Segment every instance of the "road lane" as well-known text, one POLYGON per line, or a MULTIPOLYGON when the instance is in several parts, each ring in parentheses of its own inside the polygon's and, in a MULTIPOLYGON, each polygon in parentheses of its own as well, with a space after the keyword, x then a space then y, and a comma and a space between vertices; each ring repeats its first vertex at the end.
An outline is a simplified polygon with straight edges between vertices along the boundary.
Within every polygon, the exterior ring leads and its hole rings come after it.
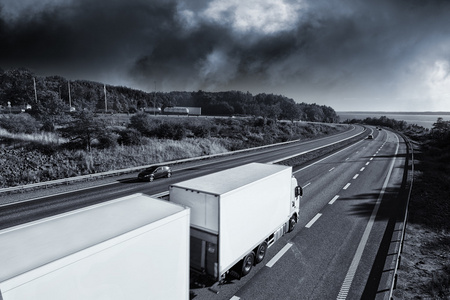
MULTIPOLYGON (((333 156, 315 165, 312 170, 296 173, 297 179, 311 184, 305 189, 299 226, 294 232, 294 236, 288 234, 284 243, 276 244, 268 251, 272 255, 277 252, 288 242, 293 246, 270 268, 259 268, 256 274, 231 295, 228 286, 221 288, 224 293, 224 297, 217 297, 213 299, 229 299, 233 295, 243 299, 337 299, 373 211, 377 199, 396 201, 395 195, 402 172, 401 155, 395 156, 395 150, 398 143, 394 133, 383 133, 376 136, 374 140, 366 141, 345 152, 333 156), (384 181, 388 182, 385 195, 380 196, 384 181), (394 157, 397 157, 392 173, 387 176, 394 157), (342 189, 348 182, 352 183, 347 190, 342 189), (373 157, 371 166, 364 166, 373 157)), ((348 299, 359 299, 364 289, 380 241, 385 228, 388 216, 378 214, 370 234, 366 234, 364 245, 359 263, 353 271, 354 276, 346 295, 348 299)), ((384 209, 379 209, 385 213, 390 210, 386 203, 384 209)), ((194 299, 208 299, 206 295, 194 299)))
MULTIPOLYGON (((136 180, 137 173, 125 176, 115 180, 110 180, 108 185, 101 185, 93 186, 88 189, 76 189, 68 193, 39 197, 37 203, 28 203, 21 205, 6 206, 0 207, 0 229, 17 225, 71 210, 136 193, 141 193, 152 195, 166 191, 170 184, 224 169, 252 162, 260 162, 265 163, 320 147, 343 140, 348 139, 363 132, 364 128, 360 126, 351 126, 349 131, 322 138, 256 150, 236 154, 215 159, 183 164, 174 166, 173 178, 158 180, 151 183, 143 183, 136 180)), ((32 192, 27 196, 33 196, 32 192)), ((12 195, 12 197, 23 195, 12 195)))
MULTIPOLYGON (((365 228, 370 215, 367 213, 373 206, 372 202, 382 186, 388 163, 392 157, 392 147, 395 143, 392 133, 374 131, 374 140, 363 140, 324 159, 319 160, 305 168, 294 168, 295 175, 306 192, 301 204, 300 221, 294 232, 287 235, 269 249, 266 259, 268 261, 282 251, 282 254, 269 269, 264 263, 257 265, 249 275, 240 280, 227 283, 219 287, 220 293, 216 296, 205 288, 193 290, 197 295, 196 300, 207 299, 230 299, 234 297, 241 299, 295 299, 336 298, 341 288, 352 259, 357 247, 365 228), (342 189, 347 183, 351 183, 346 190, 342 189), (283 251, 288 243, 293 245, 283 251)), ((93 201, 103 201, 108 197, 116 198, 123 193, 142 192, 152 195, 166 190, 170 182, 183 180, 191 176, 197 176, 238 164, 242 164, 246 161, 262 161, 275 158, 271 152, 269 156, 262 155, 256 159, 246 155, 241 161, 235 157, 228 158, 219 164, 202 163, 202 166, 191 165, 184 169, 177 170, 175 177, 150 184, 136 182, 134 179, 124 180, 108 186, 56 196, 61 200, 73 203, 86 201, 86 196, 93 201)), ((359 278, 357 269, 355 278, 348 295, 352 297, 364 288, 364 275, 359 278)), ((364 255, 361 263, 369 273, 371 268, 370 255, 368 260, 364 255)), ((55 201, 48 196, 37 204, 37 210, 48 205, 44 200, 55 201)), ((375 250, 378 241, 370 236, 368 242, 375 250)), ((295 145, 296 151, 304 151, 301 145, 295 145)), ((307 147, 317 147, 317 144, 308 143, 307 147)), ((290 155, 283 148, 282 155, 290 155)), ((400 172, 401 168, 395 167, 394 172, 400 172)))

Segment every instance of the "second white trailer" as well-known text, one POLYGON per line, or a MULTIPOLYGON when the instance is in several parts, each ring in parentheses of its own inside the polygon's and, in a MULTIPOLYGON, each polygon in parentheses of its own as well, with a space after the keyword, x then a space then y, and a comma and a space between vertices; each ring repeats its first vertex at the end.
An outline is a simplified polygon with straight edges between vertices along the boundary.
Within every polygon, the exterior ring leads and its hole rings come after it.
POLYGON ((264 257, 268 246, 284 234, 292 230, 298 218, 301 190, 292 174, 292 167, 287 166, 253 163, 170 185, 170 201, 176 203, 184 205, 191 208, 191 248, 190 259, 191 269, 209 275, 217 281, 222 280, 231 269, 236 269, 242 275, 246 275, 251 269, 253 264, 261 261, 264 257))

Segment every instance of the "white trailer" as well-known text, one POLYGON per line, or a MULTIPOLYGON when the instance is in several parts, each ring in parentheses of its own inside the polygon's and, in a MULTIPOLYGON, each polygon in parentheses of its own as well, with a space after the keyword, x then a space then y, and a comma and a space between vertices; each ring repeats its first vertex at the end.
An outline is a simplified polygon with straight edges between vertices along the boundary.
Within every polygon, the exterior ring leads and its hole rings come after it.
POLYGON ((139 194, 125 197, 0 231, 0 300, 37 300, 62 299, 67 300, 98 299, 189 299, 189 237, 190 209, 185 207, 139 194))
POLYGON ((170 201, 176 203, 184 205, 191 208, 191 242, 190 265, 192 270, 208 275, 218 282, 222 281, 231 270, 236 270, 239 275, 243 276, 249 273, 253 265, 263 260, 268 247, 287 232, 292 231, 298 219, 299 207, 302 190, 293 176, 291 167, 286 166, 255 163, 245 165, 171 185, 169 189, 170 201))

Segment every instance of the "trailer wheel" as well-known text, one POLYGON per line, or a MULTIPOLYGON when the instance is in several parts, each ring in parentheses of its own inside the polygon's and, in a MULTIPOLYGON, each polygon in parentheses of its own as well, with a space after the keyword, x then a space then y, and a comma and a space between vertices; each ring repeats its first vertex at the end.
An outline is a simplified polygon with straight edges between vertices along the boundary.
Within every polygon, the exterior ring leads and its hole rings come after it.
POLYGON ((253 252, 252 252, 248 254, 247 254, 242 261, 241 276, 245 276, 245 275, 249 274, 254 264, 255 258, 255 256, 253 252))
POLYGON ((297 221, 296 217, 294 215, 290 218, 289 223, 289 227, 288 232, 292 232, 294 229, 296 225, 297 221))
POLYGON ((256 263, 260 263, 264 258, 266 254, 267 248, 268 250, 268 245, 266 241, 263 241, 258 247, 256 251, 255 261, 256 263))

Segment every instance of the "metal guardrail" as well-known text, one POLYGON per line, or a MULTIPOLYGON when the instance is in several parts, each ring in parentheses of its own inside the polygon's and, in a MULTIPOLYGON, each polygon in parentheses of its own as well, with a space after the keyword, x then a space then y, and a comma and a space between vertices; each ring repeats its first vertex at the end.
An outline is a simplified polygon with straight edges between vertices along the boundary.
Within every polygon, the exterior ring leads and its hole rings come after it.
MULTIPOLYGON (((393 271, 393 275, 391 285, 389 292, 389 299, 393 299, 393 293, 396 288, 397 284, 398 275, 397 273, 400 266, 401 260, 401 255, 403 251, 404 242, 406 233, 407 219, 408 221, 409 204, 412 192, 413 183, 414 175, 414 152, 413 147, 410 141, 407 137, 402 134, 400 134, 408 145, 407 152, 411 152, 410 155, 407 153, 407 159, 411 159, 411 171, 408 175, 410 176, 409 185, 409 189, 406 201, 405 208, 404 219, 403 217, 401 236, 398 250, 397 255, 395 261, 395 266, 393 271)), ((408 165, 409 168, 409 162, 408 165)))
MULTIPOLYGON (((80 181, 85 181, 93 179, 101 178, 118 175, 136 172, 156 165, 164 164, 173 165, 188 162, 201 160, 231 155, 238 153, 246 152, 272 147, 293 143, 300 141, 299 139, 296 140, 268 145, 233 151, 210 155, 164 162, 148 165, 136 167, 91 174, 48 181, 30 184, 11 187, 5 188, 0 188, 0 194, 11 192, 23 192, 28 189, 39 188, 47 187, 56 185, 67 184, 80 181)), ((365 129, 360 133, 356 134, 341 141, 347 140, 356 136, 364 133, 366 129, 365 129)))
POLYGON ((239 150, 204 156, 182 159, 171 161, 142 166, 110 171, 79 176, 60 179, 36 183, 17 186, 5 188, 0 188, 0 194, 10 192, 23 192, 26 190, 36 188, 46 188, 50 186, 73 183, 73 182, 84 181, 118 175, 136 172, 156 165, 164 164, 173 165, 181 163, 194 161, 207 159, 224 156, 233 155, 233 154, 261 149, 277 146, 292 143, 300 141, 298 140, 291 141, 274 144, 239 150))

